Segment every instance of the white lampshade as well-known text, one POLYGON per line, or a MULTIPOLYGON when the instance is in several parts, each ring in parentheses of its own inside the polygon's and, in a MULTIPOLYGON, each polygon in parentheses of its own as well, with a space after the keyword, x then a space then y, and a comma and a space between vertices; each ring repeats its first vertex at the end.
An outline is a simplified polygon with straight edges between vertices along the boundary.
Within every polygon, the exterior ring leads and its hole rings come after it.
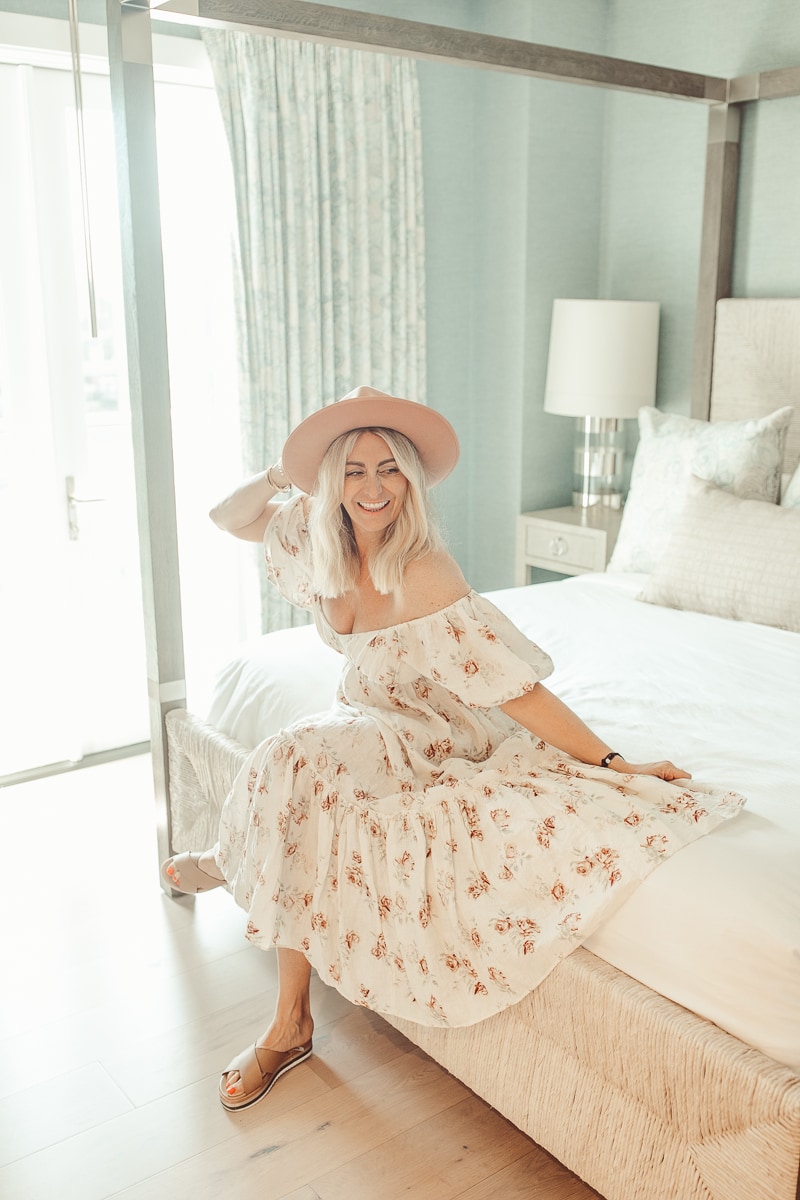
POLYGON ((544 409, 548 412, 579 417, 611 417, 621 419, 636 417, 641 406, 653 405, 655 400, 659 319, 658 302, 584 299, 555 299, 553 307, 544 409))

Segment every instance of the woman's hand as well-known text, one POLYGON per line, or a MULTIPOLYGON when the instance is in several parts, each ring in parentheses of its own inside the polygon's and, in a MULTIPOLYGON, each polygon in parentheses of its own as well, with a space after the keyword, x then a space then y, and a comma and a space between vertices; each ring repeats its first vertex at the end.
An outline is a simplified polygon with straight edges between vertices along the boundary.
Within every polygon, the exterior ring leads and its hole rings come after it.
POLYGON ((610 761, 609 768, 624 774, 649 775, 655 776, 666 781, 674 781, 680 779, 691 779, 691 774, 667 760, 640 764, 632 764, 617 756, 610 761))

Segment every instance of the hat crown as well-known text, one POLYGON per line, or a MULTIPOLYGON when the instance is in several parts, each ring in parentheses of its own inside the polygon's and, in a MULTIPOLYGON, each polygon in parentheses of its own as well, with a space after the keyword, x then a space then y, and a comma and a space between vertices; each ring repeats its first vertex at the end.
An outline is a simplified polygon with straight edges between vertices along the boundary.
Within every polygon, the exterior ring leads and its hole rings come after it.
POLYGON ((379 390, 367 385, 360 385, 343 397, 337 402, 366 399, 396 399, 390 394, 379 390))
POLYGON ((404 435, 415 445, 424 469, 428 487, 440 481, 452 470, 458 458, 458 439, 451 425, 444 416, 418 402, 391 395, 367 385, 360 385, 339 400, 325 405, 304 419, 290 434, 283 448, 282 459, 284 470, 293 483, 304 491, 312 493, 320 465, 328 448, 336 438, 345 433, 361 429, 382 428, 394 430, 404 435))

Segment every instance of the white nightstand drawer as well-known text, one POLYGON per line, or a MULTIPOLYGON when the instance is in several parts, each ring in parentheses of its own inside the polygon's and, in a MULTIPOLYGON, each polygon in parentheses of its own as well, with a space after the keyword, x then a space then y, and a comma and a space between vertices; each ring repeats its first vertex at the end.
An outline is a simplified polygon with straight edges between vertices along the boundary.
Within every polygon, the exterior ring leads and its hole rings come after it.
POLYGON ((598 545, 597 537, 594 533, 584 534, 579 531, 567 531, 563 528, 548 528, 544 525, 530 525, 526 528, 525 552, 528 557, 547 560, 555 571, 565 567, 582 568, 587 571, 602 569, 602 551, 604 547, 598 545), (598 561, 598 550, 601 551, 599 567, 594 566, 598 561))
POLYGON ((566 507, 519 514, 517 525, 515 579, 518 585, 527 584, 530 571, 536 569, 568 575, 605 570, 615 542, 622 514, 617 510, 596 506, 589 510, 566 507))

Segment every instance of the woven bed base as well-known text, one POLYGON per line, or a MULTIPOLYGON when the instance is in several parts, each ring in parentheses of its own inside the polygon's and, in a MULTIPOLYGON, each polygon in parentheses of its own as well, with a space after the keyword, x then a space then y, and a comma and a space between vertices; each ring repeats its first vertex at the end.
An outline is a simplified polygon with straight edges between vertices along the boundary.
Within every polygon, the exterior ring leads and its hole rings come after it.
POLYGON ((249 752, 244 746, 182 709, 173 709, 165 717, 169 763, 169 794, 171 845, 173 851, 206 849, 217 842, 220 814, 226 797, 249 752))
MULTIPOLYGON (((800 1154, 800 1077, 723 1031, 631 979, 584 949, 577 949, 525 1000, 491 1019, 467 1028, 439 1030, 392 1018, 391 1024, 609 1200, 796 1200, 800 1154)), ((167 714, 173 848, 195 849, 214 844, 221 805, 249 751, 181 709, 167 714)))
POLYGON ((800 1156, 800 1077, 627 976, 584 949, 578 949, 521 1003, 478 1025, 445 1031, 390 1018, 390 1023, 609 1200, 795 1200, 800 1156))

